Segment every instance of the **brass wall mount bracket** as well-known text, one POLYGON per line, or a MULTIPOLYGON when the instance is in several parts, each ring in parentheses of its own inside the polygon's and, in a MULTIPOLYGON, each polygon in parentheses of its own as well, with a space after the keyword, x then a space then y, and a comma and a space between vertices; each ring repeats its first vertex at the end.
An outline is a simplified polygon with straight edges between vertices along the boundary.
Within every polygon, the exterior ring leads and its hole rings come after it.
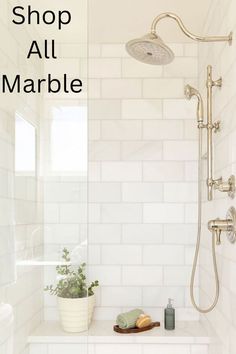
POLYGON ((236 176, 232 175, 228 178, 228 180, 224 182, 221 176, 219 179, 213 181, 214 189, 221 191, 219 192, 224 192, 228 193, 228 195, 232 200, 235 196, 235 177, 236 176))
POLYGON ((153 22, 151 28, 151 33, 156 34, 156 28, 158 23, 163 19, 168 18, 173 20, 176 21, 181 30, 185 35, 193 40, 203 42, 222 42, 226 41, 230 45, 232 45, 233 34, 232 30, 228 35, 224 36, 201 36, 191 33, 185 26, 182 21, 180 17, 173 13, 169 12, 165 12, 160 14, 153 20, 153 22))
POLYGON ((198 127, 199 128, 201 128, 210 129, 214 131, 214 133, 218 133, 220 131, 221 127, 221 121, 219 120, 215 122, 210 124, 205 124, 201 122, 199 122, 198 127))
POLYGON ((218 87, 221 88, 222 87, 222 83, 223 81, 221 76, 218 80, 212 81, 212 86, 218 87))
POLYGON ((221 121, 219 120, 213 123, 213 127, 214 133, 216 133, 220 131, 221 127, 221 121))

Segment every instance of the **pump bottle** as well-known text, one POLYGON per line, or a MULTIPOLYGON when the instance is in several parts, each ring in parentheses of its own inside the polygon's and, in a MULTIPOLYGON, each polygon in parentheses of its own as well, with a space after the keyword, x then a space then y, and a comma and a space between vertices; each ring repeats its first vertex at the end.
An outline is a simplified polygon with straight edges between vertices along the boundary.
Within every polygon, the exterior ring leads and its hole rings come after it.
POLYGON ((173 300, 169 298, 168 301, 167 307, 165 308, 164 319, 165 329, 168 330, 174 330, 175 328, 175 310, 172 305, 172 302, 173 300))

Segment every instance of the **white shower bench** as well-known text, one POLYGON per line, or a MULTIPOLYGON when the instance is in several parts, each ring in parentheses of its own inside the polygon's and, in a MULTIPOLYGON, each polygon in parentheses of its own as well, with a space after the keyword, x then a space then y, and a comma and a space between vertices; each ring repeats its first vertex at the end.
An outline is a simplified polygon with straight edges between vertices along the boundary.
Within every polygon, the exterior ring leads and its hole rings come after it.
POLYGON ((156 328, 148 332, 132 335, 123 335, 113 332, 112 327, 113 323, 109 321, 94 321, 89 331, 79 334, 69 334, 62 331, 58 322, 44 322, 32 333, 28 340, 30 348, 29 354, 209 354, 209 345, 211 341, 212 334, 203 327, 200 322, 181 322, 177 323, 175 331, 166 331, 162 328, 156 328))

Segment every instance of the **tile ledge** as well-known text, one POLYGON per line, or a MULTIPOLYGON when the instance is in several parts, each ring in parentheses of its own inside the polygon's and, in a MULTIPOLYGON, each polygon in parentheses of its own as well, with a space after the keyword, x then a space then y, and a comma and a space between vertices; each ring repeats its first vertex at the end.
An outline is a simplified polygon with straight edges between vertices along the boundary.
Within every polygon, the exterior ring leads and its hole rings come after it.
POLYGON ((121 343, 140 344, 209 344, 214 334, 205 328, 202 323, 197 321, 190 322, 178 322, 176 325, 176 330, 172 331, 165 331, 162 327, 154 329, 148 332, 144 332, 140 334, 124 335, 118 334, 113 331, 113 321, 94 321, 88 332, 72 334, 64 332, 61 328, 59 322, 49 321, 42 323, 28 338, 28 343, 32 344, 53 343, 90 343, 88 344, 105 343, 112 344, 116 343, 123 344, 121 343))

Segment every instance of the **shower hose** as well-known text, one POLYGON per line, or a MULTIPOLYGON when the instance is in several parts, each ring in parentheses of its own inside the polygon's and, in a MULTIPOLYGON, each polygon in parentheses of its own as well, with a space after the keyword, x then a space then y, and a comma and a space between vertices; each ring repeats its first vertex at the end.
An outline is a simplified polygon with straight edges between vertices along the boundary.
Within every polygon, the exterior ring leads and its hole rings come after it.
POLYGON ((215 244, 216 244, 215 239, 215 235, 216 234, 212 233, 212 251, 213 265, 215 280, 215 295, 213 303, 209 307, 204 309, 200 308, 196 303, 194 293, 194 287, 196 272, 201 240, 201 236, 202 214, 202 134, 203 128, 199 127, 198 146, 199 144, 198 155, 198 220, 197 239, 195 252, 191 276, 190 293, 192 303, 196 310, 202 313, 207 313, 213 310, 217 303, 219 298, 219 277, 217 267, 216 253, 215 244))

